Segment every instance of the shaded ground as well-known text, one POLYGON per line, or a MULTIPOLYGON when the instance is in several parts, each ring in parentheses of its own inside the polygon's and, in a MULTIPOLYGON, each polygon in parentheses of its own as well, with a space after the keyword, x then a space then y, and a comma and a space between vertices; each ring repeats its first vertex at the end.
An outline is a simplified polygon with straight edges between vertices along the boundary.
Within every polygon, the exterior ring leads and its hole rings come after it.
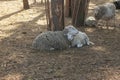
MULTIPOLYGON (((17 0, 0 0, 0 53, 0 80, 120 80, 120 42, 119 44, 120 36, 120 28, 118 25, 116 30, 101 30, 97 28, 78 28, 81 30, 86 32, 90 38, 90 40, 94 42, 96 44, 93 46, 83 46, 85 47, 79 49, 75 48, 69 49, 63 51, 43 52, 38 52, 31 49, 31 45, 33 40, 37 35, 46 30, 45 14, 43 4, 42 6, 39 2, 35 5, 31 5, 31 9, 25 11, 21 10, 22 6, 21 0, 15 1, 17 0)), ((96 5, 95 4, 99 4, 105 2, 105 1, 98 2, 96 3, 96 0, 91 0, 90 9, 94 7, 96 5)), ((120 16, 120 11, 118 11, 117 14, 117 19, 116 23, 119 24, 120 16)))

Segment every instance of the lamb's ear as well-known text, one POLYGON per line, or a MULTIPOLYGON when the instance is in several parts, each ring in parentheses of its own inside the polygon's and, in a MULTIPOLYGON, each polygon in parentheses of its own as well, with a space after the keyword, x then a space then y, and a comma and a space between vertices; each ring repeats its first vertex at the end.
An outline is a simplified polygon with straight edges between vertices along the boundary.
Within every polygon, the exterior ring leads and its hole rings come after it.
POLYGON ((67 35, 68 31, 68 29, 64 28, 63 33, 65 35, 67 35))

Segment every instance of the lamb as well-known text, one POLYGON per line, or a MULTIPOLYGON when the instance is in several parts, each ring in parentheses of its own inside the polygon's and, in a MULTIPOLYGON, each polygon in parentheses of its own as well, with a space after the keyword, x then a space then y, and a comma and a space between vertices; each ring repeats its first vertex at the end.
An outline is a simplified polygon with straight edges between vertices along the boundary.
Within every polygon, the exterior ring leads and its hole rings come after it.
POLYGON ((94 45, 94 43, 90 41, 89 40, 88 35, 87 37, 86 33, 79 31, 78 31, 74 26, 70 25, 66 27, 65 28, 64 30, 68 32, 64 35, 67 35, 67 39, 71 42, 71 47, 73 47, 77 46, 77 48, 79 48, 85 45, 90 45, 90 44, 94 45))
POLYGON ((103 20, 107 21, 106 25, 107 25, 108 28, 108 23, 110 20, 114 19, 114 26, 115 24, 115 12, 116 8, 114 4, 112 3, 107 3, 100 5, 96 7, 95 6, 94 12, 94 16, 98 23, 99 20, 103 20))
POLYGON ((65 27, 63 31, 64 31, 64 35, 68 37, 67 38, 70 42, 74 37, 78 32, 79 32, 76 28, 71 25, 69 25, 65 27))
POLYGON ((96 20, 93 16, 89 16, 85 21, 85 25, 87 26, 94 27, 97 25, 97 21, 96 20))
POLYGON ((88 35, 87 37, 86 33, 79 31, 78 35, 77 33, 76 36, 75 35, 73 40, 72 41, 72 45, 71 43, 72 47, 78 46, 77 47, 79 48, 84 46, 85 45, 91 45, 89 44, 94 45, 94 43, 90 41, 89 40, 88 35))
POLYGON ((45 51, 61 50, 63 50, 69 48, 70 42, 64 35, 65 32, 63 31, 47 31, 45 32, 44 32, 40 34, 33 40, 32 47, 34 50, 45 51))

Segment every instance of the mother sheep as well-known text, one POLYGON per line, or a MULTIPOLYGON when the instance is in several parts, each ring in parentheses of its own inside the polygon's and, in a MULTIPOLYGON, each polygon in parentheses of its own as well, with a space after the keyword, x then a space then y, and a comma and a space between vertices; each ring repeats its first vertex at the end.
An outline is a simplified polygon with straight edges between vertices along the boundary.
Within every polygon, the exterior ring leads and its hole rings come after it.
POLYGON ((62 50, 68 48, 69 48, 70 43, 64 35, 65 31, 64 30, 62 31, 54 31, 56 32, 50 31, 44 32, 38 35, 33 41, 32 45, 33 49, 40 50, 41 51, 45 51, 58 50, 62 50))

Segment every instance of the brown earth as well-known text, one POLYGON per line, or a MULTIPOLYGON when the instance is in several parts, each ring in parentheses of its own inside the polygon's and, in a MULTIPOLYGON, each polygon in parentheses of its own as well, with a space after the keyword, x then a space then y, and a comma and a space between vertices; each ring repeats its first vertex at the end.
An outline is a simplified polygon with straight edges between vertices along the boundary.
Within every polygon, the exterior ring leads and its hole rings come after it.
MULTIPOLYGON (((117 26, 115 30, 101 29, 93 27, 85 27, 78 28, 79 30, 84 31, 87 33, 91 41, 92 41, 96 44, 93 46, 85 46, 81 48, 73 48, 61 51, 44 52, 40 52, 32 50, 31 47, 32 42, 35 37, 42 32, 46 31, 46 26, 44 6, 42 4, 41 5, 39 0, 36 2, 38 3, 33 5, 33 4, 32 0, 30 0, 31 8, 32 9, 26 10, 22 10, 22 0, 0 0, 0 80, 120 80, 120 42, 119 44, 120 38, 120 11, 117 11, 116 24, 117 26)), ((91 12, 93 8, 96 4, 100 4, 108 1, 110 0, 91 0, 89 11, 91 12)), ((65 22, 68 22, 68 18, 67 21, 65 22)))

